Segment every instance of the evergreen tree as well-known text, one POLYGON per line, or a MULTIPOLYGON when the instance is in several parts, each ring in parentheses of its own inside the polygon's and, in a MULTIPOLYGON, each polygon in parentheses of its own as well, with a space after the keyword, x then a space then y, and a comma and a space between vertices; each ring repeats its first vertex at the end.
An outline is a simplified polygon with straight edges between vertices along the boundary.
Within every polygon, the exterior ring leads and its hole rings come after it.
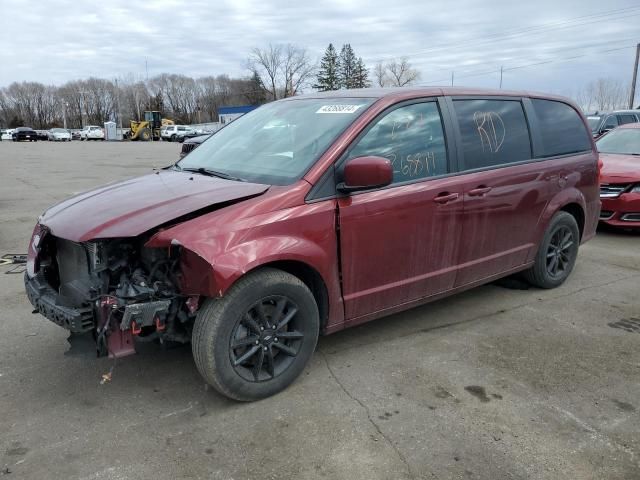
POLYGON ((260 76, 257 71, 254 71, 248 82, 248 90, 245 96, 250 105, 258 105, 262 104, 266 102, 266 90, 262 80, 260 76))
POLYGON ((372 85, 368 77, 369 72, 364 63, 362 57, 359 57, 357 61, 354 77, 354 88, 368 88, 372 85))
POLYGON ((339 75, 340 87, 348 89, 356 88, 355 76, 357 65, 358 63, 353 50, 350 44, 344 44, 341 50, 339 61, 339 75))
POLYGON ((317 77, 317 83, 312 86, 320 91, 325 91, 338 90, 341 86, 339 76, 339 72, 340 64, 338 55, 333 45, 330 43, 326 50, 324 55, 321 60, 319 71, 317 77))

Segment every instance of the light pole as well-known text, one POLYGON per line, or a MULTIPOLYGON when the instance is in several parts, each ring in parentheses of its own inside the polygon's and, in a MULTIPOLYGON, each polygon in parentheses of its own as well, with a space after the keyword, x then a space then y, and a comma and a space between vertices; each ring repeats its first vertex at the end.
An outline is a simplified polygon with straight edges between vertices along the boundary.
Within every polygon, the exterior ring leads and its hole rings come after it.
POLYGON ((67 127, 67 109, 69 105, 67 101, 66 100, 63 104, 63 127, 66 131, 67 127))
MULTIPOLYGON (((84 119, 85 115, 85 111, 86 101, 85 95, 88 91, 82 90, 78 92, 80 94, 81 106, 80 117, 81 115, 81 128, 84 129, 85 125, 84 119)), ((88 123, 88 119, 87 117, 87 121, 88 123)))
POLYGON ((120 136, 122 133, 122 122, 120 110, 120 91, 118 85, 118 80, 116 77, 115 81, 116 93, 116 107, 117 113, 116 111, 117 121, 117 126, 119 126, 120 131, 120 135, 117 134, 116 136, 120 141, 121 137, 120 136))

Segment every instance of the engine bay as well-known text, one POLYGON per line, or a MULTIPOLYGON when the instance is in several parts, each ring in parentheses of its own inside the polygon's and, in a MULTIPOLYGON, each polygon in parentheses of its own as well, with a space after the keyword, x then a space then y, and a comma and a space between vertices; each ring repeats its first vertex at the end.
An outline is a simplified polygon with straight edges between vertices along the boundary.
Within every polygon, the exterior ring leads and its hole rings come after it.
POLYGON ((59 238, 52 235, 45 235, 39 244, 36 266, 36 279, 42 285, 41 290, 56 298, 49 299, 49 307, 38 298, 30 299, 39 312, 77 334, 91 333, 96 343, 98 356, 120 357, 135 353, 135 341, 179 342, 184 344, 190 341, 193 322, 199 301, 198 296, 187 296, 180 293, 182 278, 180 267, 180 247, 158 248, 143 247, 147 238, 110 239, 79 243, 59 238), (79 322, 64 317, 81 314, 79 322))

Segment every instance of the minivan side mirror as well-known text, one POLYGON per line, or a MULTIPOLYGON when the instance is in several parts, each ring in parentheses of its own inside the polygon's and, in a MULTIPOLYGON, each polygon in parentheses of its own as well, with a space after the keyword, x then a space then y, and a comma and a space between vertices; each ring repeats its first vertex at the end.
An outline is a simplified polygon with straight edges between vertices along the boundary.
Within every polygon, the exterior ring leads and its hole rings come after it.
POLYGON ((393 177, 393 169, 390 161, 386 158, 374 156, 365 156, 351 159, 347 162, 344 168, 344 181, 337 185, 338 190, 345 193, 383 187, 391 184, 393 177))

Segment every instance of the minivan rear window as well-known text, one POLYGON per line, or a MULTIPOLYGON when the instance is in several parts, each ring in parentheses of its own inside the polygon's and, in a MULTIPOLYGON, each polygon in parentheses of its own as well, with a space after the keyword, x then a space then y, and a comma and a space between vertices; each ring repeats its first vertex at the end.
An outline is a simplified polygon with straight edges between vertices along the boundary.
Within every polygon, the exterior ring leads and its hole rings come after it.
POLYGON ((564 103, 550 100, 532 99, 533 108, 537 117, 542 143, 542 152, 537 156, 546 157, 574 153, 591 149, 590 135, 578 113, 570 106, 564 103))
POLYGON ((463 148, 464 162, 464 169, 469 170, 513 163, 528 160, 532 158, 529 130, 521 102, 517 100, 500 100, 474 99, 472 100, 454 100, 454 107, 460 131, 463 148))

